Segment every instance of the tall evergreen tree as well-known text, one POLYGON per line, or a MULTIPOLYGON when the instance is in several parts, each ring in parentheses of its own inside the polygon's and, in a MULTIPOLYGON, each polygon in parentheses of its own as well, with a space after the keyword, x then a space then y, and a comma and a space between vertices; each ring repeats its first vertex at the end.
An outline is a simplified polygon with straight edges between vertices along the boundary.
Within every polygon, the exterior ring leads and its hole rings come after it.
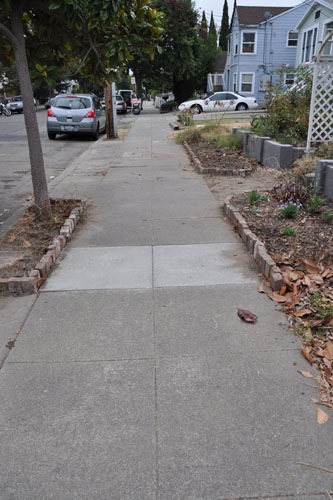
POLYGON ((202 39, 207 39, 208 33, 207 21, 205 13, 203 10, 201 23, 200 25, 199 34, 202 39))
POLYGON ((228 42, 229 28, 229 24, 228 5, 227 0, 225 0, 224 3, 223 11, 222 16, 222 20, 219 39, 219 46, 223 51, 227 50, 228 42))
POLYGON ((217 46, 217 31, 215 25, 214 17, 213 15, 213 11, 211 11, 211 15, 209 27, 209 35, 208 35, 214 43, 213 42, 213 46, 215 42, 215 46, 217 46))

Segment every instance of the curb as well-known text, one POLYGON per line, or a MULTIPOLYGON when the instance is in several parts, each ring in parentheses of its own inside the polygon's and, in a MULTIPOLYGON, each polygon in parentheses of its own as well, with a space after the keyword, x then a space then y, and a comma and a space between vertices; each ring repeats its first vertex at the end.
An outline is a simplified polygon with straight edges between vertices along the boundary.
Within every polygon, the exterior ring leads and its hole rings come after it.
POLYGON ((48 245, 48 248, 46 253, 30 272, 28 276, 20 277, 0 278, 0 296, 15 296, 30 295, 36 293, 47 277, 61 253, 70 239, 87 206, 87 199, 80 200, 80 205, 74 208, 60 229, 58 236, 53 239, 52 243, 48 245))
POLYGON ((201 174, 212 174, 224 176, 233 176, 244 177, 251 174, 253 169, 251 167, 247 168, 237 169, 220 169, 216 167, 208 168, 210 167, 203 167, 203 166, 200 160, 193 152, 186 140, 183 144, 187 152, 188 153, 196 171, 201 174))
POLYGON ((250 230, 245 220, 238 210, 233 206, 230 200, 234 197, 230 194, 226 199, 222 207, 223 212, 237 231, 247 249, 254 259, 258 269, 269 282, 270 286, 273 291, 279 291, 283 283, 283 276, 275 262, 267 252, 264 243, 260 241, 256 235, 250 230))

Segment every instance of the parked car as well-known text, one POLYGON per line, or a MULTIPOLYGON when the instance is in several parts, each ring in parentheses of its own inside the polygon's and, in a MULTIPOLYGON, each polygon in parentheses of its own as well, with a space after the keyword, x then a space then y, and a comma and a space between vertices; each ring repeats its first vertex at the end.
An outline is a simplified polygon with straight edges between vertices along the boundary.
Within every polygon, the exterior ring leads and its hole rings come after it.
POLYGON ((119 91, 118 89, 118 94, 122 96, 125 102, 126 102, 127 108, 131 108, 132 106, 132 97, 134 97, 134 93, 132 90, 128 89, 120 89, 119 91))
POLYGON ((45 109, 49 109, 54 101, 54 98, 49 97, 45 103, 45 109))
POLYGON ((47 112, 47 131, 49 139, 55 139, 57 134, 76 134, 91 135, 96 141, 101 133, 106 131, 106 120, 105 111, 102 107, 100 100, 95 94, 60 94, 53 99, 55 100, 47 112))
POLYGON ((126 103, 121 95, 116 95, 116 105, 117 113, 120 113, 125 114, 127 111, 127 107, 126 103))
MULTIPOLYGON (((22 113, 23 111, 23 104, 22 97, 19 95, 11 98, 10 99, 6 105, 7 109, 9 109, 13 114, 13 112, 22 113)), ((34 97, 34 103, 35 109, 37 112, 37 103, 35 98, 34 97)))
POLYGON ((258 103, 254 97, 247 97, 231 92, 226 91, 224 92, 217 92, 213 94, 205 99, 197 99, 184 102, 178 106, 178 111, 191 110, 194 114, 198 114, 202 112, 229 111, 251 110, 258 108, 258 103))

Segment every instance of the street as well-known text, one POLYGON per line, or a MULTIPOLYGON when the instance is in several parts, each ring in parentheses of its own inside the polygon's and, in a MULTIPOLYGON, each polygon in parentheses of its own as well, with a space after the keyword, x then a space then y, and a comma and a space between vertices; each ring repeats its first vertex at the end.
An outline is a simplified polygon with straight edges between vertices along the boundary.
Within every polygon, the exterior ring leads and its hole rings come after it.
MULTIPOLYGON (((24 119, 24 115, 14 113, 11 117, 0 116, 0 238, 6 232, 10 218, 15 218, 15 214, 32 194, 32 186, 29 155, 24 119)), ((56 177, 76 158, 89 148, 93 142, 90 138, 59 136, 53 141, 48 139, 46 131, 46 110, 40 106, 37 112, 38 121, 42 145, 47 181, 49 182, 56 177)))

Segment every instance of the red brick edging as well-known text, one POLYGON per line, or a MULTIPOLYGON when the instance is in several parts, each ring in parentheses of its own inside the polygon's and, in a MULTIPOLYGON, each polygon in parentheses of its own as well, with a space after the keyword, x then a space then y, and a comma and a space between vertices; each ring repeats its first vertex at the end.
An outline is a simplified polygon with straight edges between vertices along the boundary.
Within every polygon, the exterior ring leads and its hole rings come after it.
POLYGON ((267 252, 265 246, 249 228, 246 221, 240 213, 231 203, 232 195, 229 195, 226 199, 222 207, 222 211, 234 226, 249 252, 253 257, 257 265, 258 270, 262 273, 269 282, 273 291, 279 291, 283 282, 283 277, 278 266, 267 252))
POLYGON ((33 270, 31 270, 28 276, 20 277, 0 278, 0 296, 7 296, 11 295, 18 296, 32 294, 36 293, 41 285, 46 279, 51 269, 69 240, 70 240, 74 231, 86 208, 87 203, 86 200, 81 200, 80 205, 74 208, 60 229, 58 236, 54 238, 51 244, 49 245, 46 253, 37 264, 33 270))
POLYGON ((220 169, 217 167, 204 167, 201 162, 199 158, 194 154, 189 144, 185 141, 183 144, 186 150, 190 157, 196 171, 201 174, 215 174, 223 176, 235 176, 244 177, 251 174, 252 170, 252 167, 237 169, 220 169))

